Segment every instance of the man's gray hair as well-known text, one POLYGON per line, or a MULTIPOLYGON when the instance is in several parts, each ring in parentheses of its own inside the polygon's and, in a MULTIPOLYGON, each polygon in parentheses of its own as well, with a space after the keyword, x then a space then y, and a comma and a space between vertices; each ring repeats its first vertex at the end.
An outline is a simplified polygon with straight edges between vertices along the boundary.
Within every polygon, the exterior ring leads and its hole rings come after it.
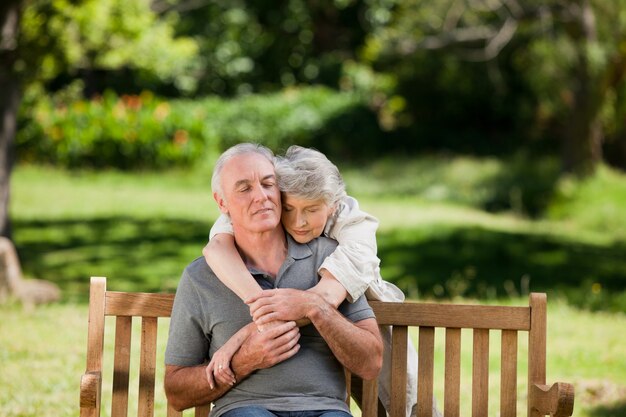
POLYGON ((222 197, 223 197, 221 179, 221 175, 224 165, 232 158, 240 155, 254 153, 266 157, 270 163, 275 164, 275 158, 273 152, 268 148, 262 145, 253 143, 241 143, 231 147, 224 152, 221 155, 216 162, 214 167, 211 182, 212 191, 222 197))
POLYGON ((322 199, 329 207, 335 207, 346 194, 345 185, 337 167, 322 153, 314 149, 294 145, 289 147, 284 157, 277 157, 275 167, 279 189, 283 192, 303 199, 312 200, 322 199))

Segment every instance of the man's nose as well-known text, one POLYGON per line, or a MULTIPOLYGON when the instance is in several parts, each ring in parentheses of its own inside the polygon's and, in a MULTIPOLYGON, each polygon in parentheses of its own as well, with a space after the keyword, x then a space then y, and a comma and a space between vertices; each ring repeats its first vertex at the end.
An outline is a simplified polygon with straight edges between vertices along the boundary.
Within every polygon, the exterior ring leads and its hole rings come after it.
POLYGON ((264 201, 268 199, 269 194, 269 190, 265 189, 261 184, 257 184, 254 188, 254 190, 253 197, 255 201, 264 201))

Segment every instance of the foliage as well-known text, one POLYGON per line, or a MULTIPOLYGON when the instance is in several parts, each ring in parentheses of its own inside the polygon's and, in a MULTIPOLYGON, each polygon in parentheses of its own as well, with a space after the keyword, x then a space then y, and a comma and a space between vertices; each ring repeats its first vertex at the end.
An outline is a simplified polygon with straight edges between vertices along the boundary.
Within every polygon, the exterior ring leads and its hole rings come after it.
POLYGON ((558 162, 551 157, 533 158, 523 153, 519 153, 505 158, 486 157, 478 158, 444 155, 430 155, 417 158, 408 158, 401 156, 380 158, 367 164, 368 178, 362 175, 364 167, 344 170, 344 176, 353 190, 357 189, 360 194, 374 198, 382 196, 418 196, 429 201, 446 202, 469 206, 492 212, 512 212, 519 216, 541 217, 552 201, 560 174, 558 162))
POLYGON ((177 26, 179 33, 188 36, 195 36, 200 46, 202 59, 196 73, 199 81, 198 94, 235 94, 270 91, 305 83, 319 83, 336 86, 340 75, 341 65, 344 60, 353 58, 370 25, 372 8, 383 1, 343 0, 329 0, 314 2, 302 0, 289 0, 280 7, 268 0, 237 0, 225 2, 203 2, 198 7, 183 1, 157 2, 157 6, 164 14, 175 13, 180 17, 177 26))
POLYGON ((109 167, 128 168, 164 167, 189 163, 198 160, 204 153, 206 148, 214 148, 215 144, 207 134, 201 119, 185 113, 185 109, 178 109, 146 92, 138 96, 117 96, 111 93, 107 93, 90 101, 78 101, 70 103, 56 103, 52 100, 39 100, 33 110, 33 120, 21 130, 17 140, 21 160, 45 162, 67 167, 109 167))
POLYGON ((195 80, 189 76, 198 51, 196 43, 191 37, 176 37, 174 32, 175 16, 160 19, 150 10, 150 2, 143 0, 124 1, 120 0, 56 0, 52 1, 28 0, 22 17, 19 44, 20 58, 16 65, 28 87, 35 84, 76 77, 84 79, 88 94, 95 93, 93 84, 96 71, 112 71, 128 69, 136 73, 138 80, 144 79, 144 84, 172 82, 180 91, 189 91, 195 88, 195 80))
MULTIPOLYGON (((313 145, 317 137, 337 118, 345 119, 352 111, 358 111, 360 104, 358 96, 348 93, 338 93, 326 88, 293 89, 263 96, 245 96, 235 99, 223 99, 212 97, 201 100, 162 100, 147 92, 137 95, 124 95, 120 97, 110 92, 89 101, 82 100, 65 102, 63 95, 50 99, 39 98, 34 102, 26 102, 23 108, 23 127, 19 133, 17 143, 20 160, 26 162, 46 162, 65 167, 113 167, 125 169, 170 167, 176 165, 187 165, 199 162, 236 143, 250 141, 262 143, 275 150, 285 149, 294 142, 306 146, 313 145)), ((327 134, 327 140, 332 141, 336 136, 327 134)))
POLYGON ((369 33, 363 49, 361 61, 397 78, 397 93, 407 102, 404 123, 420 142, 418 146, 490 153, 521 147, 539 148, 555 152, 556 138, 561 142, 563 167, 583 174, 598 160, 604 133, 609 142, 623 140, 623 106, 626 73, 624 40, 624 2, 589 1, 583 2, 561 0, 516 2, 473 2, 406 0, 397 3, 388 22, 369 33))
POLYGON ((573 221, 589 230, 594 230, 600 233, 607 233, 620 239, 626 240, 626 195, 626 187, 622 174, 603 165, 598 171, 596 175, 581 181, 568 177, 561 178, 557 184, 552 201, 546 213, 547 217, 554 220, 560 220, 573 221))

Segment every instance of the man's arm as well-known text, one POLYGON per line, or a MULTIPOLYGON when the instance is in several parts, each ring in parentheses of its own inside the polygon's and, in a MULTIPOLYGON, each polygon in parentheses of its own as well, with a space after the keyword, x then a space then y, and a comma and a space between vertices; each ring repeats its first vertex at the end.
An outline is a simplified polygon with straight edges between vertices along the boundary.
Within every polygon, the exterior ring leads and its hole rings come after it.
POLYGON ((348 320, 332 306, 325 302, 320 302, 307 316, 328 344, 336 357, 348 370, 366 380, 371 380, 377 378, 382 366, 382 359, 383 345, 377 322, 374 318, 365 319, 354 323, 348 320))
POLYGON ((354 323, 345 318, 342 314, 320 296, 310 291, 304 291, 284 288, 266 291, 248 300, 251 308, 251 314, 255 317, 271 310, 272 319, 291 320, 309 319, 327 343, 340 363, 353 373, 365 379, 374 379, 378 374, 382 366, 382 356, 383 346, 376 320, 372 318, 359 321, 354 323))
MULTIPOLYGON (((297 344, 300 334, 295 322, 288 322, 259 333, 255 332, 250 336, 232 358, 231 367, 235 375, 236 381, 240 382, 256 370, 268 368, 289 358, 296 354, 301 346, 297 344)), ((210 403, 224 395, 233 386, 218 383, 211 390, 206 375, 206 365, 192 366, 187 367, 183 366, 166 365, 164 386, 167 398, 173 408, 179 411, 196 406, 210 403)))

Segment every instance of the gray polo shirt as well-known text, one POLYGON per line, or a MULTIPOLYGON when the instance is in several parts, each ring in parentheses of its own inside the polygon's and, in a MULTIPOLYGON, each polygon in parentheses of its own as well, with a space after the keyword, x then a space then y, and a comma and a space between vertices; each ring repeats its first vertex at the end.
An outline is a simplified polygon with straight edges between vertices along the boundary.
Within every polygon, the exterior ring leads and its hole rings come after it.
MULTIPOLYGON (((215 402, 211 416, 216 417, 227 411, 242 406, 255 405, 278 411, 320 410, 331 409, 349 411, 345 403, 346 391, 343 369, 313 325, 301 327, 300 350, 293 357, 270 368, 256 371, 234 387, 215 402)), ((206 362, 214 352, 242 327, 251 322, 249 308, 213 274, 203 258, 198 258, 187 267, 183 273, 177 290, 173 308, 165 359, 166 365, 193 366, 206 362)), ((288 255, 280 269, 275 281, 258 271, 250 270, 263 287, 308 289, 318 283, 317 271, 322 262, 336 247, 335 241, 322 237, 305 244, 298 244, 288 235, 288 255)), ((353 303, 344 302, 338 310, 352 323, 375 316, 363 296, 353 303)))

